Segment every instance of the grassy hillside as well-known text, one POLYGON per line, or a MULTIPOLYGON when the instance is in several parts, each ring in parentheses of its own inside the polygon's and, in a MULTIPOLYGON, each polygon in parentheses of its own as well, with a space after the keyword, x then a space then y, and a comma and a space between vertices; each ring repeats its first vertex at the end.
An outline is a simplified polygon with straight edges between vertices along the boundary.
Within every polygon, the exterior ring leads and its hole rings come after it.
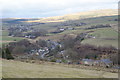
POLYGON ((24 38, 16 37, 12 37, 8 36, 8 31, 6 30, 1 30, 0 33, 2 33, 0 36, 0 45, 9 43, 10 42, 22 40, 24 38))
POLYGON ((95 39, 86 39, 83 41, 81 42, 84 44, 88 43, 86 44, 88 44, 100 46, 113 46, 117 48, 118 48, 118 32, 110 28, 106 28, 102 29, 97 29, 92 31, 96 31, 89 34, 92 35, 96 37, 95 39))
POLYGON ((53 17, 41 18, 38 20, 32 20, 28 21, 30 20, 24 22, 61 22, 69 20, 75 20, 80 19, 91 18, 96 17, 107 16, 111 16, 118 15, 118 10, 116 9, 106 9, 104 10, 100 10, 90 11, 77 13, 65 15, 63 16, 57 16, 53 17))
POLYGON ((107 78, 117 78, 118 76, 118 74, 116 73, 112 73, 103 71, 99 71, 91 70, 83 69, 71 67, 68 66, 70 65, 56 64, 44 63, 44 64, 26 63, 25 62, 13 61, 3 60, 3 62, 2 66, 3 72, 2 74, 3 78, 104 78, 102 77, 107 78))
MULTIPOLYGON (((95 38, 97 39, 86 39, 81 43, 86 44, 86 43, 99 46, 104 46, 104 45, 108 46, 111 45, 115 47, 118 47, 118 36, 117 38, 118 34, 118 29, 117 22, 119 22, 114 20, 118 18, 118 10, 114 9, 106 9, 104 10, 99 10, 83 12, 71 14, 66 15, 62 16, 49 17, 45 18, 40 18, 34 19, 36 18, 31 19, 19 18, 9 19, 5 19, 4 18, 3 23, 8 25, 8 24, 18 23, 21 24, 34 24, 35 22, 39 23, 43 23, 45 24, 34 25, 29 27, 33 27, 35 29, 44 29, 48 31, 49 32, 55 31, 59 27, 65 28, 66 27, 71 27, 76 29, 74 30, 67 30, 61 33, 53 34, 49 34, 51 33, 47 34, 50 36, 38 37, 37 40, 38 38, 43 39, 48 39, 57 40, 63 37, 63 35, 68 34, 76 35, 77 34, 89 31, 95 31, 89 34, 91 34, 97 37, 95 38), (104 24, 102 25, 109 24, 113 26, 110 28, 97 29, 85 30, 82 28, 88 28, 94 25, 99 25, 104 24), (81 23, 86 23, 86 25, 78 26, 70 26, 72 25, 66 26, 62 25, 61 27, 61 24, 66 24, 67 22, 70 23, 78 23, 83 22, 81 23)), ((10 37, 6 36, 6 31, 3 31, 3 43, 7 43, 15 40, 17 41, 21 40, 21 38, 15 37, 10 37)), ((4 27, 7 25, 2 26, 4 27)), ((8 27, 10 26, 6 26, 8 27)))

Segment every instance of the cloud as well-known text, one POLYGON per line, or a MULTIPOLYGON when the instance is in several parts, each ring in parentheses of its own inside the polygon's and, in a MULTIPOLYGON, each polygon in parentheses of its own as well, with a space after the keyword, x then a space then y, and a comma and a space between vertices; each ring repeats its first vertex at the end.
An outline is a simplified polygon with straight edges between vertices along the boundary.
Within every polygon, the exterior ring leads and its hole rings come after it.
POLYGON ((0 10, 2 11, 3 17, 44 17, 55 16, 67 14, 77 12, 89 10, 96 9, 113 8, 117 8, 117 4, 118 0, 0 0, 0 5, 1 9, 0 10))

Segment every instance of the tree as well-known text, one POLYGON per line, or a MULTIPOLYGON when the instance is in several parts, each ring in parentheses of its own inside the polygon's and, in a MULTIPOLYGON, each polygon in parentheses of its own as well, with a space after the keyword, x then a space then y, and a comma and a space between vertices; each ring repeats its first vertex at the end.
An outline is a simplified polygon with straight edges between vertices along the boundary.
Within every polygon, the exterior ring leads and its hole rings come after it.
POLYGON ((3 52, 5 56, 4 57, 9 60, 10 59, 14 59, 14 58, 11 54, 8 48, 5 49, 5 54, 3 50, 3 52))
POLYGON ((22 54, 26 52, 28 48, 23 45, 19 46, 16 46, 12 51, 13 54, 22 54), (26 51, 25 52, 25 50, 26 50, 26 51))
POLYGON ((45 40, 41 40, 41 39, 37 41, 36 40, 36 44, 40 46, 41 47, 46 47, 47 46, 47 42, 45 40))
POLYGON ((38 30, 33 32, 29 32, 25 35, 30 36, 28 35, 37 37, 40 36, 46 36, 46 35, 48 32, 46 30, 42 29, 40 30, 38 30))
POLYGON ((94 55, 94 59, 97 59, 99 57, 96 55, 94 55))
POLYGON ((6 55, 3 49, 2 50, 2 58, 6 59, 6 55))
POLYGON ((85 59, 90 59, 88 55, 87 56, 86 54, 85 59))
POLYGON ((116 63, 117 65, 119 61, 118 57, 118 54, 116 52, 115 54, 111 54, 110 56, 110 60, 113 61, 114 66, 116 63))
POLYGON ((83 41, 86 35, 85 33, 82 33, 78 35, 77 36, 75 39, 75 41, 81 41, 79 42, 83 41))
POLYGON ((70 37, 66 37, 68 38, 62 40, 61 42, 63 43, 65 49, 69 48, 73 48, 73 47, 75 43, 74 39, 70 37))
POLYGON ((79 60, 81 58, 77 55, 79 54, 74 50, 70 48, 66 50, 65 53, 65 54, 69 56, 68 59, 75 60, 79 60))

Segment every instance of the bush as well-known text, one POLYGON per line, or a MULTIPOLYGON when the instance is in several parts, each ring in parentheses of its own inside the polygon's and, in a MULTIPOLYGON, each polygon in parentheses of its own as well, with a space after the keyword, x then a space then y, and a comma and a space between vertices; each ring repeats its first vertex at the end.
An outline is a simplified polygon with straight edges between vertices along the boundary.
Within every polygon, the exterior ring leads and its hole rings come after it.
POLYGON ((16 41, 16 39, 13 40, 16 41))
POLYGON ((8 48, 6 48, 2 50, 2 58, 10 60, 8 59, 14 59, 14 58, 8 48))
POLYGON ((56 62, 56 59, 51 59, 51 62, 56 62))
POLYGON ((67 60, 63 59, 62 60, 63 63, 67 63, 67 60))

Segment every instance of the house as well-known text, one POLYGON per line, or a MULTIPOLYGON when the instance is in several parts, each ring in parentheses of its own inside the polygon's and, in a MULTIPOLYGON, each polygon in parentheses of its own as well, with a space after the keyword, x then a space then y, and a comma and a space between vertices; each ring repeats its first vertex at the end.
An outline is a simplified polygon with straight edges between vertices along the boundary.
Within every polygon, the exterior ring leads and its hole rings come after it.
POLYGON ((41 47, 38 51, 40 55, 41 58, 44 58, 46 54, 50 53, 49 52, 49 49, 46 47, 42 48, 41 47))
POLYGON ((61 63, 63 61, 58 59, 56 61, 57 63, 61 63))
POLYGON ((64 50, 62 51, 61 51, 58 53, 63 55, 65 52, 64 50))
POLYGON ((58 29, 61 31, 62 31, 66 30, 63 28, 58 29))
POLYGON ((27 35, 23 37, 28 38, 32 39, 36 38, 36 36, 28 35, 27 35))
POLYGON ((103 59, 99 60, 95 60, 94 62, 94 66, 107 67, 105 68, 112 67, 113 62, 108 59, 103 59))
POLYGON ((55 50, 56 46, 62 47, 62 45, 60 43, 53 41, 50 40, 46 42, 48 42, 49 49, 53 50, 54 48, 55 50))
POLYGON ((73 62, 69 60, 67 60, 67 64, 73 64, 73 62))
POLYGON ((108 59, 95 60, 89 59, 82 59, 81 64, 83 64, 89 66, 95 66, 106 67, 107 68, 112 67, 113 62, 108 59))
POLYGON ((95 60, 94 62, 94 66, 101 66, 99 65, 100 61, 100 60, 95 60))
POLYGON ((82 59, 81 64, 83 64, 87 66, 93 66, 94 64, 94 60, 90 59, 82 59))
POLYGON ((38 52, 34 54, 37 56, 40 54, 38 52))
POLYGON ((111 59, 101 59, 99 62, 99 66, 109 68, 107 67, 112 67, 113 63, 113 62, 109 60, 111 59))
POLYGON ((91 38, 95 39, 97 37, 94 36, 91 38))
POLYGON ((68 30, 74 30, 74 28, 68 28, 68 30))
POLYGON ((92 35, 86 34, 85 38, 86 37, 87 38, 91 38, 95 39, 96 37, 92 35))

